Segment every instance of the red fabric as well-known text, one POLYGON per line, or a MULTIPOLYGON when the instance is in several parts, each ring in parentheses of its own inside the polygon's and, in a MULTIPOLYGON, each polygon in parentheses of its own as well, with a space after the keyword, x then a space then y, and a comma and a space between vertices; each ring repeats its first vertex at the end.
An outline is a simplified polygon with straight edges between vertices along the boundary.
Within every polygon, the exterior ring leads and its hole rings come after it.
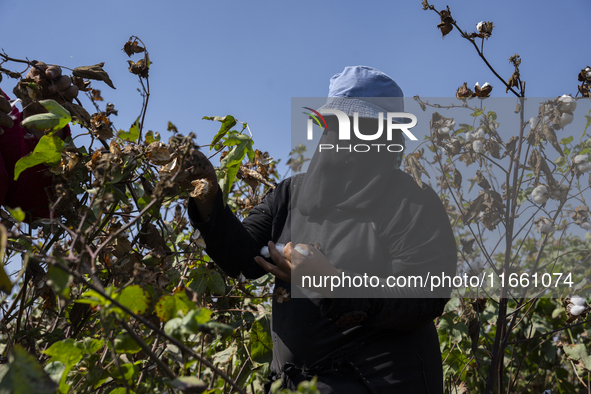
MULTIPOLYGON (((22 114, 15 106, 10 114, 14 120, 14 127, 4 130, 4 134, 0 135, 0 205, 5 205, 12 208, 19 207, 27 213, 27 223, 32 215, 33 220, 40 217, 49 217, 49 198, 52 194, 52 176, 45 163, 28 169, 20 173, 18 180, 14 181, 14 168, 17 161, 22 157, 33 151, 39 140, 21 126, 22 114)), ((64 129, 64 138, 70 136, 70 130, 68 126, 64 129)))

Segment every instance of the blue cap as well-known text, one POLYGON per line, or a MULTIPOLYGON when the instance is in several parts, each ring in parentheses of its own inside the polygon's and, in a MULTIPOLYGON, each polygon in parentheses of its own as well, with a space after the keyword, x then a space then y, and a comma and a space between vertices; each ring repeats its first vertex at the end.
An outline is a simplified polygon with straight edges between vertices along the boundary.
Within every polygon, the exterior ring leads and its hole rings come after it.
POLYGON ((345 68, 343 72, 333 76, 330 81, 327 103, 318 110, 322 115, 324 109, 336 109, 344 112, 351 117, 355 112, 359 113, 359 117, 370 118, 378 118, 379 111, 383 113, 384 119, 387 112, 404 112, 403 92, 396 82, 386 74, 374 68, 365 66, 353 66, 345 68))

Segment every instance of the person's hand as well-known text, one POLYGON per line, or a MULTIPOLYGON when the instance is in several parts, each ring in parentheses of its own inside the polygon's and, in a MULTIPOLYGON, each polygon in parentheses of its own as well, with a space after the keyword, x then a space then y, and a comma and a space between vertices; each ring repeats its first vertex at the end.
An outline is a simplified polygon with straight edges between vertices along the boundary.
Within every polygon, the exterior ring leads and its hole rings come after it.
POLYGON ((212 164, 202 152, 198 149, 192 149, 186 159, 185 171, 181 185, 185 189, 189 191, 198 209, 200 216, 203 221, 207 221, 214 205, 216 196, 218 192, 219 187, 215 170, 212 164))
POLYGON ((4 95, 0 91, 0 135, 4 134, 4 128, 11 128, 14 124, 13 120, 9 115, 12 108, 9 102, 4 95))
POLYGON ((270 255, 275 265, 268 262, 263 258, 259 256, 255 257, 255 261, 268 272, 272 273, 275 277, 291 283, 293 277, 300 278, 303 276, 339 276, 340 272, 335 268, 317 248, 309 245, 299 244, 294 247, 291 242, 286 245, 283 250, 283 256, 275 246, 273 242, 269 241, 268 246, 270 255))

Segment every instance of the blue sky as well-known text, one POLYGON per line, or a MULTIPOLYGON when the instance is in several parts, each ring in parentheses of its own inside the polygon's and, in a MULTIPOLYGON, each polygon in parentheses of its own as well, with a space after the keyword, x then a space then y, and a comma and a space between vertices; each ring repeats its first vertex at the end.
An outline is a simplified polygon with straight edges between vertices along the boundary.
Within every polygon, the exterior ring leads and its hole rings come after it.
MULTIPOLYGON (((120 114, 114 120, 117 128, 128 128, 139 114, 141 104, 136 77, 127 71, 127 57, 121 49, 131 35, 138 35, 148 47, 153 64, 150 70, 151 97, 145 127, 164 134, 169 120, 176 124, 182 133, 196 132, 199 143, 208 144, 220 124, 200 120, 205 115, 232 115, 250 124, 256 147, 270 152, 273 157, 285 159, 290 149, 290 97, 319 97, 327 95, 329 77, 350 65, 370 65, 394 77, 407 96, 440 97, 453 96, 457 87, 465 81, 471 86, 476 82, 489 82, 495 87, 492 96, 505 97, 504 89, 480 60, 471 45, 454 31, 443 39, 436 26, 439 20, 435 12, 422 10, 420 1, 214 1, 112 1, 61 0, 53 2, 2 0, 0 4, 0 22, 4 31, 0 46, 11 57, 35 59, 72 68, 103 62, 117 89, 113 90, 101 82, 93 82, 93 86, 101 90, 106 101, 114 102, 120 114)), ((494 21, 495 28, 484 49, 491 62, 504 77, 508 78, 513 70, 507 59, 516 52, 522 56, 521 76, 527 83, 527 96, 554 96, 576 92, 578 71, 591 63, 588 48, 588 17, 591 5, 587 0, 551 1, 534 1, 431 0, 438 10, 450 5, 453 18, 465 29, 473 31, 480 20, 494 21)), ((11 92, 15 81, 4 78, 0 87, 11 92)), ((6 68, 19 70, 22 65, 4 64, 6 68)))

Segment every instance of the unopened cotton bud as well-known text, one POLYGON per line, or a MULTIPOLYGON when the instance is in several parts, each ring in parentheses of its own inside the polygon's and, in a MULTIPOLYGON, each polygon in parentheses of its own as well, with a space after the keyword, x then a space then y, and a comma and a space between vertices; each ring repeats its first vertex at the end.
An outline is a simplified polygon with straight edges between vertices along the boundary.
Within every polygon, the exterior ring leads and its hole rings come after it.
POLYGON ((580 315, 583 311, 584 313, 585 307, 583 306, 575 305, 571 307, 570 311, 571 315, 576 316, 580 315))
POLYGON ((479 140, 474 140, 472 143, 472 147, 475 152, 478 153, 482 152, 483 148, 483 142, 479 140))
POLYGON ((570 297, 570 302, 575 305, 580 306, 584 306, 586 305, 586 301, 584 298, 577 295, 574 295, 570 297))
POLYGON ((305 249, 299 245, 298 245, 293 249, 295 250, 299 253, 303 255, 303 256, 307 256, 309 255, 309 251, 305 249))
POLYGON ((573 160, 575 164, 582 164, 587 163, 589 159, 588 155, 576 155, 573 160))

